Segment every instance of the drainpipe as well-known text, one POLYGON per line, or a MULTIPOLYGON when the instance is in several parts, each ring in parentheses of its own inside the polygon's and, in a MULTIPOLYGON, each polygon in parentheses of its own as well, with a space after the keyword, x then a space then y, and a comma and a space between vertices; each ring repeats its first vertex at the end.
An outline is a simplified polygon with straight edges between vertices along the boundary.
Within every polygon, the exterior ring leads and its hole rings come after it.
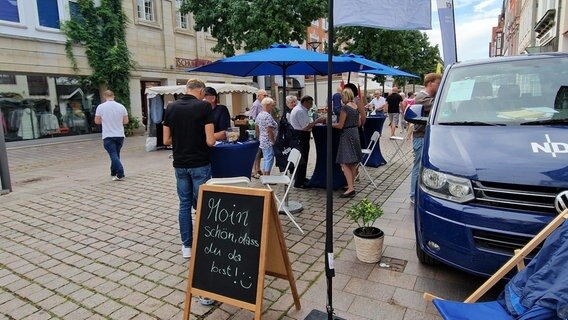
POLYGON ((537 15, 538 7, 538 0, 533 0, 532 3, 532 12, 531 21, 530 40, 530 47, 535 47, 536 45, 536 33, 534 29, 535 29, 537 15))
POLYGON ((560 50, 560 36, 561 38, 560 29, 560 19, 562 8, 562 0, 558 0, 557 12, 556 21, 555 19, 556 27, 556 51, 559 52, 560 50))

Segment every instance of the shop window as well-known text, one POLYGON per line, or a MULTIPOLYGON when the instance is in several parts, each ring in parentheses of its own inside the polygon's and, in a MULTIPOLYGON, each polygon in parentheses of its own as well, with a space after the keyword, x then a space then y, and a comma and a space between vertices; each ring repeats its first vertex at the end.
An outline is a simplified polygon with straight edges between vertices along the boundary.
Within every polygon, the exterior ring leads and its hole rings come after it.
POLYGON ((32 96, 45 96, 49 95, 49 91, 47 79, 45 76, 29 76, 27 77, 28 83, 28 87, 29 95, 32 96))
POLYGON ((39 25, 45 27, 59 29, 60 27, 60 21, 58 4, 58 0, 36 0, 38 14, 39 20, 39 25))
POLYGON ((137 0, 137 15, 139 19, 141 19, 151 21, 155 21, 154 10, 154 5, 153 0, 137 0))
POLYGON ((16 80, 15 75, 4 74, 0 74, 0 84, 5 85, 14 85, 16 84, 16 80))
POLYGON ((16 0, 3 0, 5 1, 0 1, 0 20, 8 21, 17 23, 20 22, 19 15, 18 5, 18 1, 16 0))
POLYGON ((184 29, 188 29, 189 27, 189 15, 187 14, 181 14, 180 9, 183 2, 183 0, 176 0, 176 27, 184 29))

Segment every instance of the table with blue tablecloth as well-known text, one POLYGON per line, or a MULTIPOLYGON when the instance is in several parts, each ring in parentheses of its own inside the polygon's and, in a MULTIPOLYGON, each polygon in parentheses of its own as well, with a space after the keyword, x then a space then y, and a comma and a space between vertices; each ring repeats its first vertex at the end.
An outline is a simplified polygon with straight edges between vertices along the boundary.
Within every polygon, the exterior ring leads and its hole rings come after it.
POLYGON ((250 175, 259 145, 259 141, 253 140, 253 141, 230 143, 220 143, 211 148, 211 172, 213 178, 223 178, 243 176, 250 177, 250 175))
MULTIPOLYGON (((384 117, 371 116, 366 118, 364 126, 365 145, 361 148, 367 148, 372 136, 375 131, 382 132, 384 122, 386 118, 384 117)), ((378 167, 387 163, 382 154, 380 148, 380 140, 379 140, 368 161, 366 166, 373 167, 378 167)), ((361 161, 364 162, 365 158, 361 161)))
MULTIPOLYGON (((326 188, 327 181, 326 158, 327 152, 326 125, 315 125, 312 130, 316 151, 316 164, 311 178, 308 184, 309 187, 318 188, 326 188)), ((333 189, 336 190, 346 185, 346 180, 339 164, 336 163, 337 152, 339 143, 339 138, 342 130, 337 129, 332 129, 332 151, 333 173, 333 189)))

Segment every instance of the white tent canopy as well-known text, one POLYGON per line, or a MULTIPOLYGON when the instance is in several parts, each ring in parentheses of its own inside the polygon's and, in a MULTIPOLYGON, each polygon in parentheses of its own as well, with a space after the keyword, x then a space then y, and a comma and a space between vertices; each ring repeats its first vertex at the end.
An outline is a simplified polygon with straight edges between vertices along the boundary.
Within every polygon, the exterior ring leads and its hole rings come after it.
MULTIPOLYGON (((206 86, 212 87, 216 90, 218 94, 227 93, 256 93, 259 89, 255 87, 246 85, 238 84, 211 83, 206 83, 206 86)), ((145 91, 148 99, 153 98, 158 95, 173 94, 186 94, 186 85, 178 85, 176 86, 160 86, 148 88, 145 91)))

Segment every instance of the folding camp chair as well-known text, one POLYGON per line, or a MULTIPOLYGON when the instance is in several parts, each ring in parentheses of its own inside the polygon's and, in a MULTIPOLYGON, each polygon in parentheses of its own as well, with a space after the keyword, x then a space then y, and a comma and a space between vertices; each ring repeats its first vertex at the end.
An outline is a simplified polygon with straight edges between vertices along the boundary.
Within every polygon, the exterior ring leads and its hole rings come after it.
MULTIPOLYGON (((377 187, 373 180, 368 172, 365 167, 371 156, 377 144, 380 137, 380 132, 378 131, 374 131, 371 137, 371 140, 367 148, 361 150, 363 154, 364 162, 359 162, 358 167, 362 168, 362 170, 369 179, 373 185, 376 190, 378 188, 377 187)), ((356 178, 358 178, 361 172, 359 172, 356 178)))
MULTIPOLYGON (((515 318, 497 301, 478 303, 475 302, 481 297, 510 271, 516 266, 519 270, 524 268, 524 259, 541 243, 568 219, 568 209, 565 210, 554 219, 521 249, 515 250, 513 257, 481 286, 463 302, 450 301, 444 300, 428 293, 424 293, 424 300, 432 301, 444 319, 450 320, 487 319, 496 320, 505 319, 509 320, 516 319, 529 319, 533 320, 542 319, 558 319, 552 310, 535 305, 520 316, 515 318)), ((534 259, 538 259, 537 255, 534 259)))
POLYGON ((288 201, 288 195, 291 188, 294 182, 295 176, 301 156, 300 150, 296 149, 292 149, 288 156, 288 162, 284 171, 281 175, 272 175, 266 176, 264 175, 260 177, 261 183, 265 185, 272 190, 271 185, 283 185, 285 188, 285 192, 281 199, 278 198, 274 192, 274 195, 278 205, 278 212, 283 211, 290 219, 299 230, 304 234, 303 230, 301 228, 296 222, 295 218, 290 211, 287 205, 288 201), (290 167, 292 164, 294 169, 290 175, 288 175, 291 168, 290 167))

